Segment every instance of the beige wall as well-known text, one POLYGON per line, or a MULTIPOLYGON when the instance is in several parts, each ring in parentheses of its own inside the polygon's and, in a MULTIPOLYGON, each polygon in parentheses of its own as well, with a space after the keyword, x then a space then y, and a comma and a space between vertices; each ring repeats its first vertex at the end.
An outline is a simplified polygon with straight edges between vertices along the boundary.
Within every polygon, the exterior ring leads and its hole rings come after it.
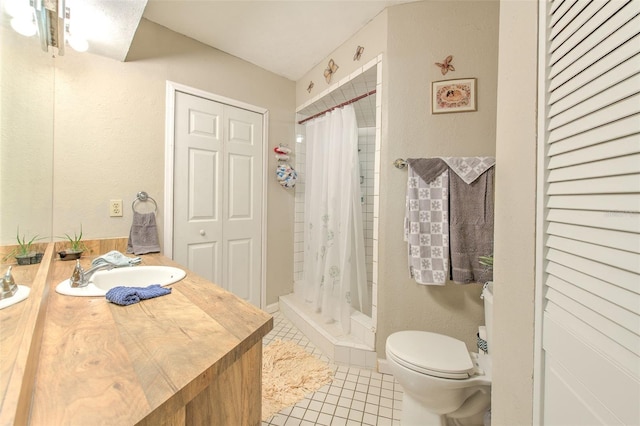
POLYGON ((537 47, 537 1, 502 1, 500 13, 500 49, 497 124, 497 157, 496 184, 495 270, 493 384, 493 425, 532 425, 534 331, 535 243, 536 181, 536 133, 537 47))
POLYGON ((387 34, 387 11, 384 10, 347 41, 340 46, 296 82, 296 106, 300 106, 331 86, 343 80, 348 80, 350 74, 382 53, 386 50, 387 34), (331 58, 340 67, 332 76, 331 82, 327 83, 324 76, 324 72, 331 58), (359 60, 354 60, 354 55, 358 46, 364 46, 365 48, 359 60), (315 83, 311 92, 307 91, 310 82, 315 83))
MULTIPOLYGON (((146 190, 159 204, 160 233, 162 238, 165 138, 165 93, 168 80, 268 109, 270 114, 269 129, 269 145, 294 142, 295 83, 239 59, 168 30, 147 20, 142 20, 125 63, 89 54, 79 54, 68 48, 64 57, 55 58, 55 92, 53 184, 53 236, 76 231, 82 223, 85 238, 128 237, 132 214, 131 205, 137 191, 146 190), (124 199, 124 218, 111 218, 108 214, 109 199, 124 199)), ((275 303, 278 296, 291 291, 293 260, 293 192, 281 188, 270 171, 275 169, 275 159, 270 154, 268 168, 267 303, 275 303)), ((35 39, 28 39, 35 42, 30 48, 44 56, 35 39)))
POLYGON ((20 227, 20 236, 29 239, 35 235, 48 236, 52 233, 51 225, 53 136, 54 79, 54 60, 39 49, 39 45, 9 29, 4 13, 0 13, 0 46, 0 228, 0 245, 16 244, 16 231, 20 227))
POLYGON ((365 55, 383 54, 383 104, 380 184, 379 259, 376 350, 380 358, 385 358, 385 341, 390 334, 398 330, 413 329, 427 330, 447 334, 465 341, 470 349, 475 349, 477 327, 484 322, 480 285, 460 285, 449 283, 444 287, 418 285, 408 275, 406 244, 402 239, 406 180, 406 171, 394 168, 391 163, 397 158, 440 156, 495 155, 495 126, 498 38, 498 1, 457 1, 453 2, 423 1, 389 8, 296 83, 296 105, 300 104, 317 95, 315 90, 321 80, 321 91, 327 87, 321 75, 331 57, 342 67, 335 76, 343 80, 357 65, 352 58, 358 44, 365 47, 365 55), (438 115, 430 114, 430 81, 465 77, 478 77, 478 112, 438 115), (440 62, 449 54, 454 55, 455 72, 442 76, 435 62, 440 62), (310 80, 316 84, 311 94, 305 92, 310 80), (447 16, 456 17, 456 26, 451 26, 447 16))
POLYGON ((449 335, 464 341, 470 349, 476 349, 476 335, 478 326, 484 323, 480 284, 460 285, 449 282, 445 287, 417 285, 408 275, 406 244, 403 240, 403 224, 407 171, 394 168, 391 163, 397 158, 494 155, 498 40, 498 2, 458 2, 426 1, 393 7, 388 10, 388 44, 384 77, 385 91, 383 128, 385 135, 381 152, 381 180, 379 246, 378 318, 376 344, 378 355, 383 358, 386 338, 393 332, 408 329, 426 330, 449 335), (478 112, 433 115, 430 111, 430 85, 433 80, 472 77, 478 78, 478 112), (440 62, 448 55, 452 55, 456 70, 443 77, 434 62, 440 62))
MULTIPOLYGON (((401 236, 406 172, 393 168, 390 162, 399 157, 442 155, 492 155, 496 138, 496 270, 494 350, 493 422, 498 425, 531 425, 532 398, 534 218, 535 206, 535 109, 537 9, 536 1, 503 1, 500 5, 500 66, 498 71, 498 2, 427 2, 393 7, 335 52, 343 79, 356 64, 351 57, 358 44, 366 46, 361 64, 384 52, 384 99, 380 237, 379 312, 377 351, 384 358, 384 341, 391 332, 408 327, 448 333, 473 345, 473 335, 482 315, 478 286, 447 285, 443 288, 418 286, 407 277, 404 243, 401 236), (456 70, 445 78, 478 77, 479 112, 432 116, 429 111, 430 81, 444 79, 433 64, 452 53, 456 70), (442 17, 455 17, 457 25, 442 17)), ((45 73, 45 81, 55 63, 56 142, 54 235, 74 230, 81 221, 88 238, 127 236, 130 219, 130 203, 137 190, 147 190, 162 205, 164 150, 164 81, 168 79, 270 109, 269 144, 292 143, 294 107, 319 92, 305 93, 310 79, 322 90, 326 89, 322 73, 329 57, 296 83, 295 90, 292 83, 228 55, 202 45, 144 20, 134 41, 127 63, 67 51, 67 56, 53 60, 23 40, 12 51, 21 57, 21 72, 45 73), (107 203, 112 197, 125 199, 125 218, 108 218, 107 203)), ((270 179, 268 189, 269 208, 268 303, 275 303, 278 295, 292 291, 293 195, 270 179)), ((6 61, 14 61, 4 43, 10 38, 2 32, 2 110, 17 101, 8 99, 6 61)), ((5 161, 21 143, 18 137, 7 151, 4 138, 6 127, 2 121, 2 184, 8 182, 5 161)), ((24 126, 40 131, 52 125, 51 116, 26 117, 24 126)), ((42 159, 37 152, 14 157, 18 163, 42 159)), ((2 186, 2 227, 6 227, 6 194, 2 186)), ((50 92, 39 92, 40 97, 54 101, 50 92)))

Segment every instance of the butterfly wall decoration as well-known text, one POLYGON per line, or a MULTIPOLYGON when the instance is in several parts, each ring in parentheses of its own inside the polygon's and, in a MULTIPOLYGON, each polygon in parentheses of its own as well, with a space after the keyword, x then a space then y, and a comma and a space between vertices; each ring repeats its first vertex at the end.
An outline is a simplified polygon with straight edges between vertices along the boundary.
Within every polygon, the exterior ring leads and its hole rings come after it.
POLYGON ((359 61, 361 58, 364 48, 363 46, 358 46, 354 55, 353 60, 355 61, 359 61))
POLYGON ((314 86, 314 82, 312 81, 311 80, 307 88, 308 93, 311 93, 311 89, 312 90, 314 86))
POLYGON ((333 59, 330 59, 327 67, 324 72, 324 76, 327 83, 331 83, 332 75, 338 70, 339 66, 335 63, 333 59))
POLYGON ((444 63, 440 63, 436 62, 435 65, 437 65, 441 70, 442 75, 446 75, 448 71, 455 71, 455 69, 451 63, 452 59, 453 61, 453 57, 454 56, 450 55, 448 56, 447 56, 443 62, 444 63))

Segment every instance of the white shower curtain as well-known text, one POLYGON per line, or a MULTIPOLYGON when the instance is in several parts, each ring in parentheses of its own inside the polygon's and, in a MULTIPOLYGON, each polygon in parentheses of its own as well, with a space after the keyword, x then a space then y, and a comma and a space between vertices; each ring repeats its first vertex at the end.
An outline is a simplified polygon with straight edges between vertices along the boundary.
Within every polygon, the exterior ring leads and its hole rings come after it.
POLYGON ((309 122, 306 128, 305 218, 304 263, 305 299, 328 322, 339 322, 345 334, 350 332, 350 318, 352 306, 361 309, 366 298, 367 287, 359 176, 358 143, 358 132, 354 108, 349 105, 309 122))

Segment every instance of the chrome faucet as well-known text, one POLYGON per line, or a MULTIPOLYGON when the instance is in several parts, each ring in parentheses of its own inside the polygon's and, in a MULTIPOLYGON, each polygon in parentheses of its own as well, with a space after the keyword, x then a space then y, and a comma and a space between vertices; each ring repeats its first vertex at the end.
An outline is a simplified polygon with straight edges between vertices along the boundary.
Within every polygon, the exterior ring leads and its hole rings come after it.
POLYGON ((69 281, 72 288, 85 287, 89 282, 94 273, 100 270, 109 270, 113 269, 116 265, 109 263, 102 263, 98 265, 92 267, 85 271, 81 266, 79 260, 76 260, 76 265, 69 281))
POLYGON ((18 288, 11 273, 12 267, 10 265, 4 277, 0 278, 1 283, 0 290, 0 300, 3 299, 8 298, 12 296, 17 292, 18 288))

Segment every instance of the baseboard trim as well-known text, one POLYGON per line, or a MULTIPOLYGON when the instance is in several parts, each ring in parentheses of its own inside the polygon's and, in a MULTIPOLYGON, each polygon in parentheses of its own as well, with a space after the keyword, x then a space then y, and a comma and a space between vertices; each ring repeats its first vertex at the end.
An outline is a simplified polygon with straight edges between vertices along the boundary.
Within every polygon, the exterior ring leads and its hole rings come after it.
POLYGON ((391 369, 390 371, 389 365, 386 359, 381 358, 377 358, 377 369, 379 373, 388 374, 392 374, 391 369))
POLYGON ((278 311, 279 309, 278 302, 272 304, 270 304, 266 306, 264 310, 268 313, 271 314, 272 314, 278 311))

